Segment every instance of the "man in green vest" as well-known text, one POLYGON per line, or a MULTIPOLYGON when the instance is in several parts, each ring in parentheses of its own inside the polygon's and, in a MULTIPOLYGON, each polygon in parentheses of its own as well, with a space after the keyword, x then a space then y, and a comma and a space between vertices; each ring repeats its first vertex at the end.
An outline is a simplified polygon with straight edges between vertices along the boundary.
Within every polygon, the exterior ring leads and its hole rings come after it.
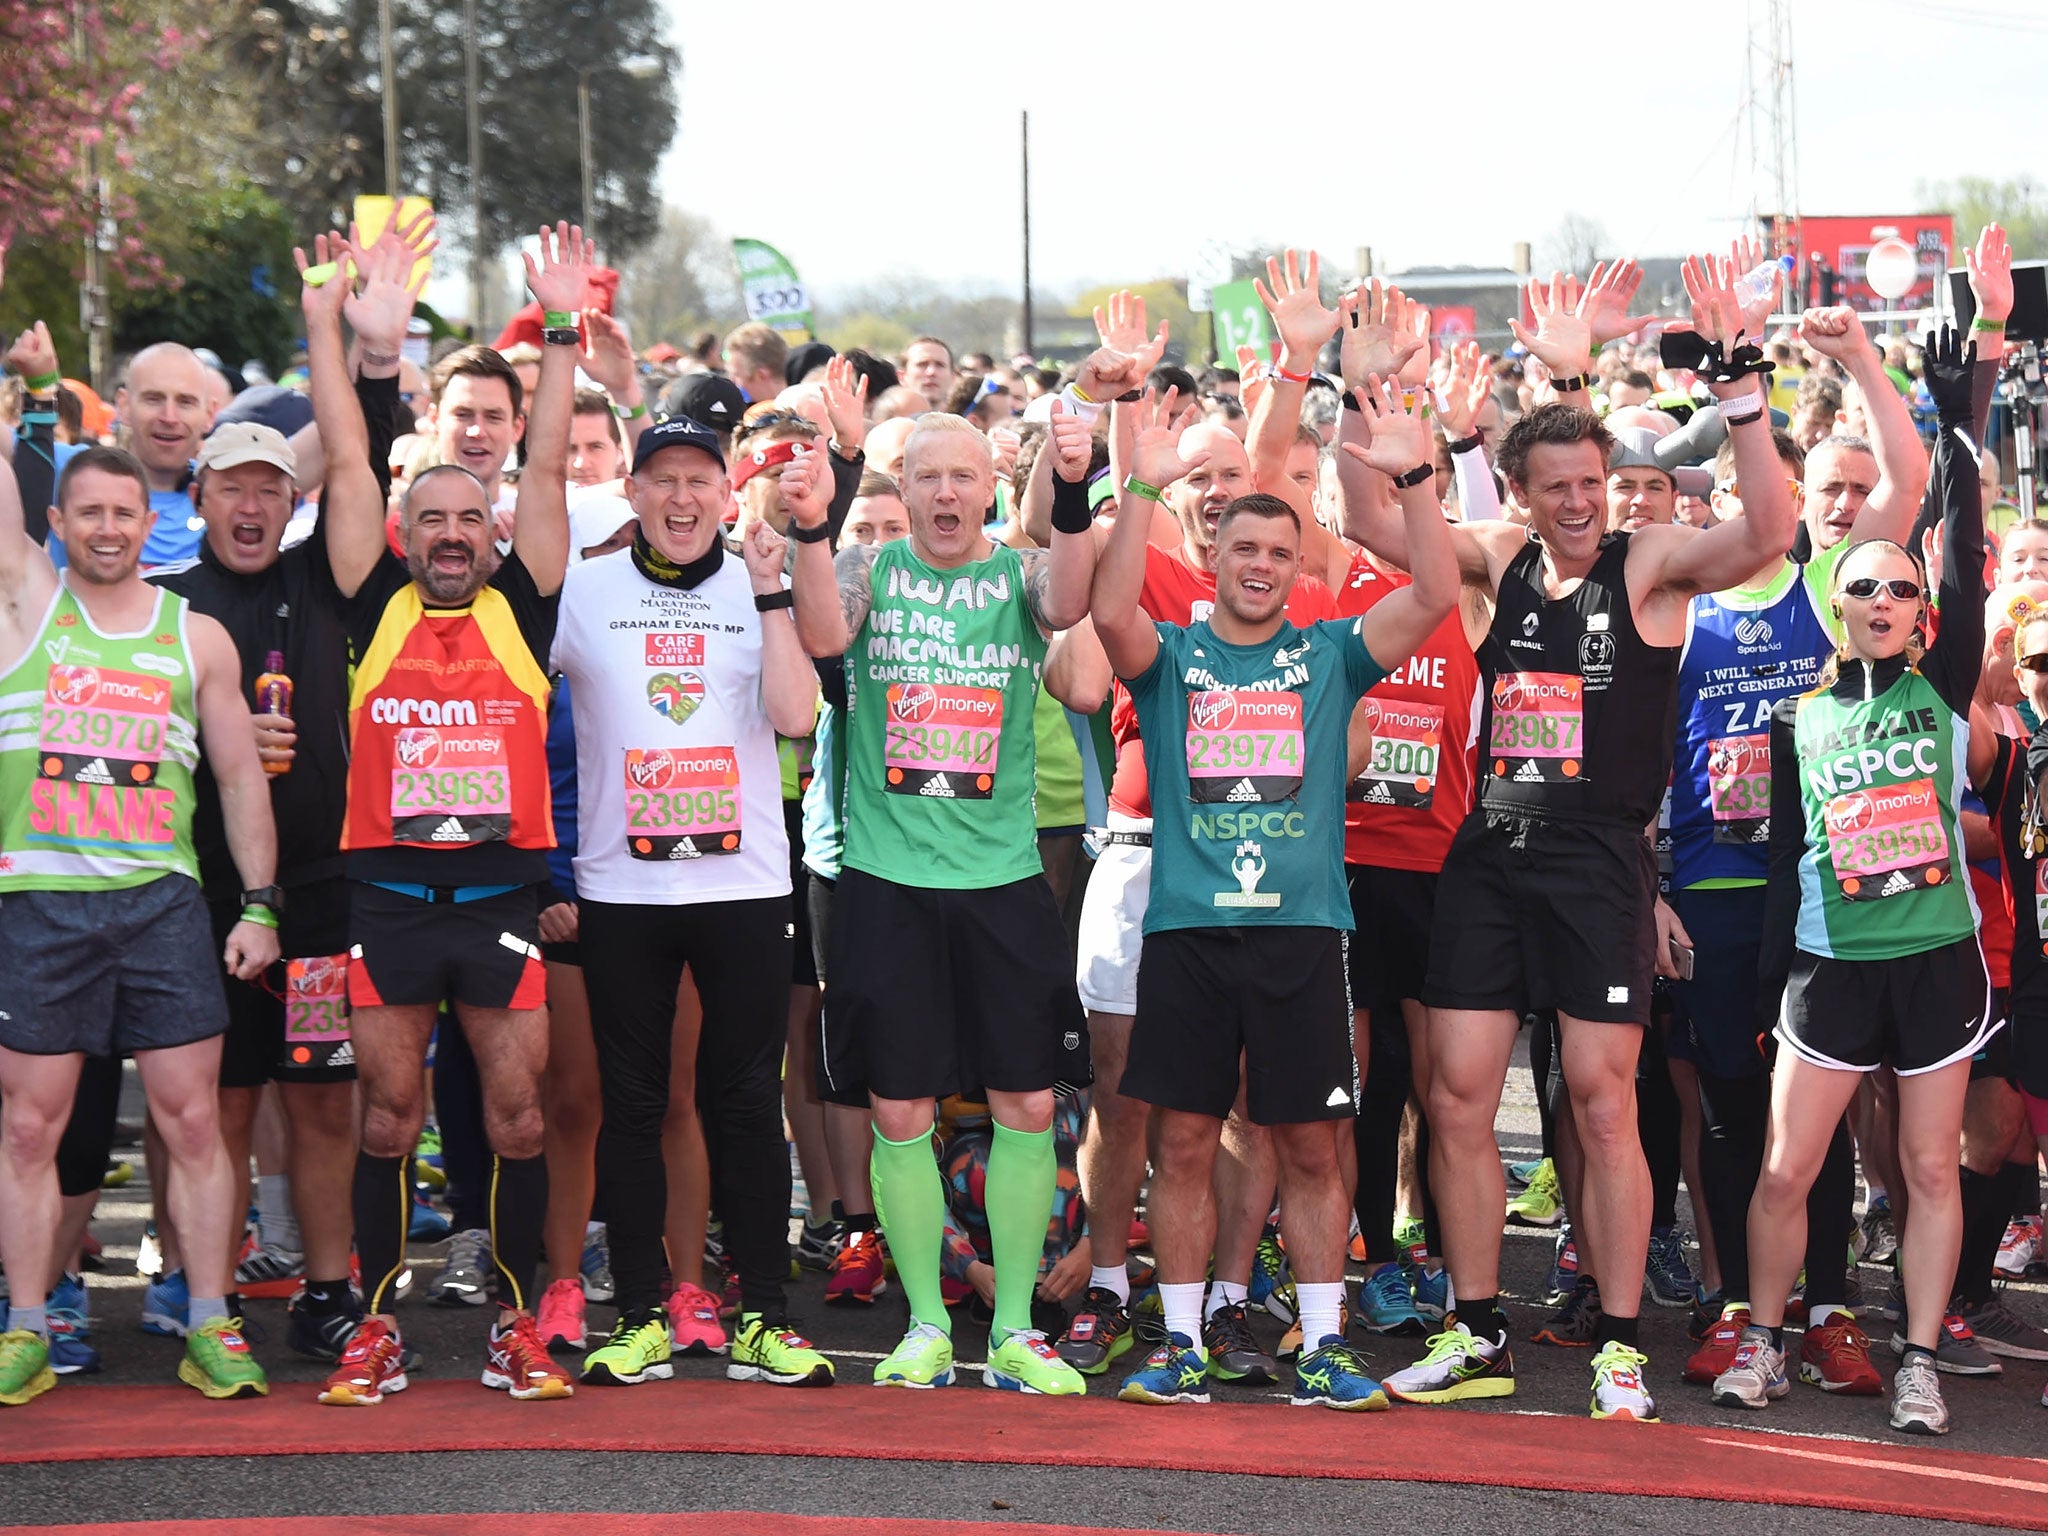
POLYGON ((241 921, 227 935, 223 959, 231 974, 252 982, 278 957, 275 825, 235 646, 219 623, 140 578, 140 557, 155 520, 145 469, 125 451, 93 446, 72 457, 60 479, 48 523, 68 556, 64 575, 29 537, 14 475, 0 470, 0 1260, 12 1284, 7 1330, 0 1334, 0 1404, 22 1404, 53 1385, 44 1298, 56 1276, 57 1153, 85 1056, 133 1056, 169 1156, 168 1205, 185 1241, 192 1302, 180 1379, 212 1399, 263 1395, 268 1384, 225 1306, 241 1199, 221 1134, 216 1089, 227 1011, 192 840, 193 770, 203 748, 220 790, 228 843, 243 885, 241 921))

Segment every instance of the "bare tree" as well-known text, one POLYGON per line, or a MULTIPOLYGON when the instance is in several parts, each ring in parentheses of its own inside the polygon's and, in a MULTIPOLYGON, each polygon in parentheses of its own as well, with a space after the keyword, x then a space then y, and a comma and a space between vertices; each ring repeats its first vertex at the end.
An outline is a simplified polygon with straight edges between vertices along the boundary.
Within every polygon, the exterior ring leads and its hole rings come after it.
POLYGON ((1575 211, 1565 213, 1537 247, 1535 265, 1538 272, 1547 273, 1554 270, 1587 275, 1595 263, 1610 253, 1610 237, 1601 222, 1575 211))
POLYGON ((619 264, 621 276, 617 307, 637 346, 645 347, 663 339, 679 345, 700 328, 725 329, 745 318, 729 243, 705 218, 673 205, 664 208, 657 236, 619 264))

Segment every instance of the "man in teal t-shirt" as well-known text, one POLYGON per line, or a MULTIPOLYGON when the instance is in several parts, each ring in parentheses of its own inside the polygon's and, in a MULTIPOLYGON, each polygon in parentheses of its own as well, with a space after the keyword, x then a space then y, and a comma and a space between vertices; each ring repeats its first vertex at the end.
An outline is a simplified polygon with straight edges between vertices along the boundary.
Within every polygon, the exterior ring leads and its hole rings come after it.
POLYGON ((1169 1341, 1123 1384, 1121 1398, 1144 1402, 1207 1401, 1199 1314, 1216 1225, 1210 1179, 1223 1121, 1237 1097, 1242 1057, 1249 1118, 1273 1129, 1284 1235, 1298 1294, 1303 1340, 1293 1400, 1347 1410, 1385 1408, 1388 1399, 1344 1340, 1340 1313, 1349 1209, 1337 1154, 1358 1100, 1345 950, 1352 919, 1342 861, 1347 725, 1357 701, 1448 615, 1460 589, 1457 561, 1430 483, 1434 462, 1426 424, 1380 392, 1362 401, 1373 420, 1372 445, 1357 455, 1391 479, 1401 505, 1414 581, 1359 618, 1298 627, 1285 619, 1285 603, 1301 566, 1298 515, 1281 499, 1257 494, 1230 502, 1216 524, 1217 582, 1214 612, 1187 627, 1149 621, 1139 607, 1149 498, 1192 469, 1156 403, 1134 406, 1132 476, 1095 575, 1091 605, 1098 636, 1137 708, 1153 801, 1152 868, 1134 1019, 1121 1093, 1151 1104, 1151 1221, 1169 1341))

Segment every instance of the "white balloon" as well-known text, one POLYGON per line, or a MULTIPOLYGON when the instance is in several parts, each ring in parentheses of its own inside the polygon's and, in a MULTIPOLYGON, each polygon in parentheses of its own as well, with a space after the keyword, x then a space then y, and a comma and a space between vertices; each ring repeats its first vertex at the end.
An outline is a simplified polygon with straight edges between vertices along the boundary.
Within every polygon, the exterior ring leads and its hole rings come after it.
POLYGON ((1872 290, 1887 300, 1895 300, 1901 297, 1913 286, 1918 274, 1917 258, 1914 249, 1901 238, 1887 236, 1874 244, 1867 253, 1865 279, 1872 290))

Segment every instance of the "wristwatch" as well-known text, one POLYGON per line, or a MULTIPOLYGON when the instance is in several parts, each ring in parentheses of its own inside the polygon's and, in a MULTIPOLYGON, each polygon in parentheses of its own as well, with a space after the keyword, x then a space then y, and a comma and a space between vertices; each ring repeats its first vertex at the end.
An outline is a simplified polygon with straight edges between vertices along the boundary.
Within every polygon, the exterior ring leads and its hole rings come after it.
POLYGON ((1411 488, 1422 484, 1435 475, 1435 466, 1433 462, 1425 462, 1406 472, 1393 478, 1392 483, 1398 488, 1411 488))
POLYGON ((257 906, 266 908, 276 914, 282 914, 285 908, 285 893, 283 887, 274 884, 260 888, 240 892, 240 905, 245 906, 257 906))

